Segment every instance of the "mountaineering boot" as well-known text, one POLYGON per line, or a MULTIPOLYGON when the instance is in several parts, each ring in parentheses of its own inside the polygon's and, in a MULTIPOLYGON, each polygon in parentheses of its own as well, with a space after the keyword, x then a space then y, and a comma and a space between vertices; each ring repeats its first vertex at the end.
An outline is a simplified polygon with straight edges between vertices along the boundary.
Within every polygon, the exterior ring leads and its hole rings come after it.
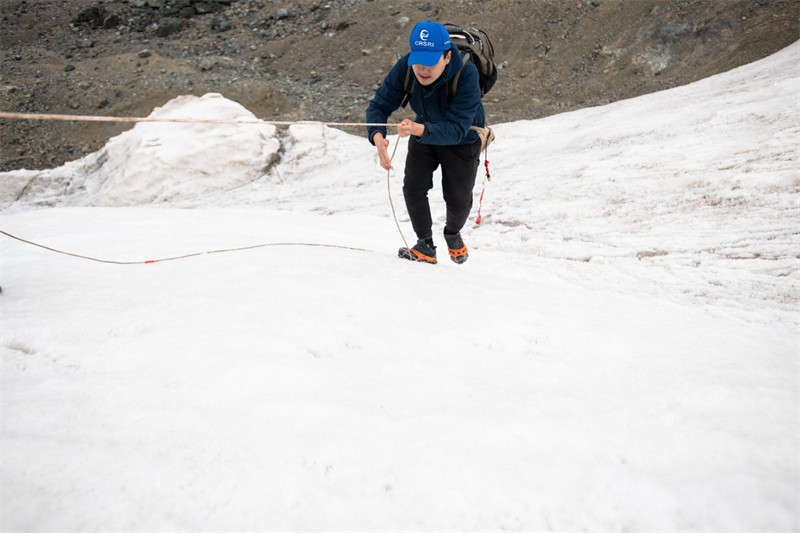
POLYGON ((459 232, 453 235, 447 234, 445 231, 444 235, 448 248, 449 255, 452 261, 458 264, 464 263, 468 258, 468 250, 463 241, 459 232))
POLYGON ((398 257, 409 260, 433 264, 437 264, 436 253, 436 247, 430 243, 426 242, 425 240, 419 239, 416 244, 411 249, 403 247, 398 250, 398 257))

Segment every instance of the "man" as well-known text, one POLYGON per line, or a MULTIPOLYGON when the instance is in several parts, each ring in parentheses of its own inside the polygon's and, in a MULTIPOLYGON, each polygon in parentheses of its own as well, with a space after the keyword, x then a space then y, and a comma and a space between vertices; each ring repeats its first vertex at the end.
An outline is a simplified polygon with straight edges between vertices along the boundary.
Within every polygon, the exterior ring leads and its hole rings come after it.
MULTIPOLYGON (((451 260, 460 264, 467 260, 468 252, 460 233, 469 215, 473 201, 472 193, 479 164, 481 140, 471 126, 485 127, 485 115, 481 100, 478 69, 471 61, 464 64, 456 45, 451 45, 448 30, 442 24, 427 21, 416 24, 409 39, 411 52, 397 61, 376 93, 366 112, 366 122, 381 125, 402 104, 405 93, 403 87, 407 69, 411 67, 415 79, 409 102, 416 115, 415 121, 406 119, 397 125, 399 137, 410 137, 404 175, 403 194, 412 225, 418 241, 412 248, 399 248, 399 258, 436 264, 436 247, 433 240, 432 219, 427 192, 433 188, 433 172, 441 165, 443 195, 446 206, 446 221, 444 237, 451 260), (448 99, 447 84, 461 70, 456 92, 448 99)), ((385 127, 368 127, 368 139, 377 147, 381 166, 387 170, 392 169, 385 127)))

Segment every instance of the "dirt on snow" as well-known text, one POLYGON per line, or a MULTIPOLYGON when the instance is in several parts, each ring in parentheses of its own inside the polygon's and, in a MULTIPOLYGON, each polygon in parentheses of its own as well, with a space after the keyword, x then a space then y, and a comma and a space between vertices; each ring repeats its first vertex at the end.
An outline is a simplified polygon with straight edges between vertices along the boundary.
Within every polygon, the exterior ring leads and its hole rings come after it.
MULTIPOLYGON (((369 99, 397 58, 408 51, 408 35, 415 22, 427 19, 483 28, 492 37, 500 70, 497 85, 483 98, 490 124, 537 118, 589 106, 595 106, 688 83, 764 58, 799 39, 800 0, 388 0, 1 0, 0 5, 0 111, 91 115, 144 116, 177 95, 217 92, 244 105, 261 119, 288 121, 362 122, 369 99)), ((0 171, 54 167, 99 149, 109 138, 133 126, 129 123, 62 122, 0 119, 0 171)))

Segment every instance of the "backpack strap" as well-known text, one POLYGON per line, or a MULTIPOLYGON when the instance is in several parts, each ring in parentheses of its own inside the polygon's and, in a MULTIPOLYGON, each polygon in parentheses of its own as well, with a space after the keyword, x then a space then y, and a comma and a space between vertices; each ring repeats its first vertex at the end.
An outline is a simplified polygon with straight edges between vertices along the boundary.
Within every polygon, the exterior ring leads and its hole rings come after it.
POLYGON ((401 102, 401 107, 405 108, 409 103, 414 86, 414 75, 411 66, 408 66, 406 71, 404 80, 403 85, 404 96, 401 102))
POLYGON ((462 66, 450 80, 447 85, 447 96, 448 102, 452 100, 456 93, 460 79, 462 73, 467 64, 467 62, 471 60, 470 54, 462 51, 461 54, 462 62, 462 66))

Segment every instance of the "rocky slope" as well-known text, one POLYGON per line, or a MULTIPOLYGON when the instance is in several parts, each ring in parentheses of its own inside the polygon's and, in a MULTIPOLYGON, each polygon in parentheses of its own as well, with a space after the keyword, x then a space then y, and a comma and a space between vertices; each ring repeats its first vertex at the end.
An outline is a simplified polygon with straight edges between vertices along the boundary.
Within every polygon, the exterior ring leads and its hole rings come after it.
MULTIPOLYGON (((367 102, 399 54, 406 53, 408 32, 416 21, 426 19, 482 27, 492 37, 501 71, 498 83, 484 101, 492 123, 536 118, 577 108, 598 105, 683 84, 763 58, 799 39, 800 0, 425 0, 402 2, 378 0, 80 0, 2 0, 0 7, 0 111, 141 116, 178 94, 220 93, 243 104, 261 118, 279 120, 362 121, 367 102)), ((95 150, 131 124, 0 120, 1 154, 0 170, 52 167, 95 150)))

